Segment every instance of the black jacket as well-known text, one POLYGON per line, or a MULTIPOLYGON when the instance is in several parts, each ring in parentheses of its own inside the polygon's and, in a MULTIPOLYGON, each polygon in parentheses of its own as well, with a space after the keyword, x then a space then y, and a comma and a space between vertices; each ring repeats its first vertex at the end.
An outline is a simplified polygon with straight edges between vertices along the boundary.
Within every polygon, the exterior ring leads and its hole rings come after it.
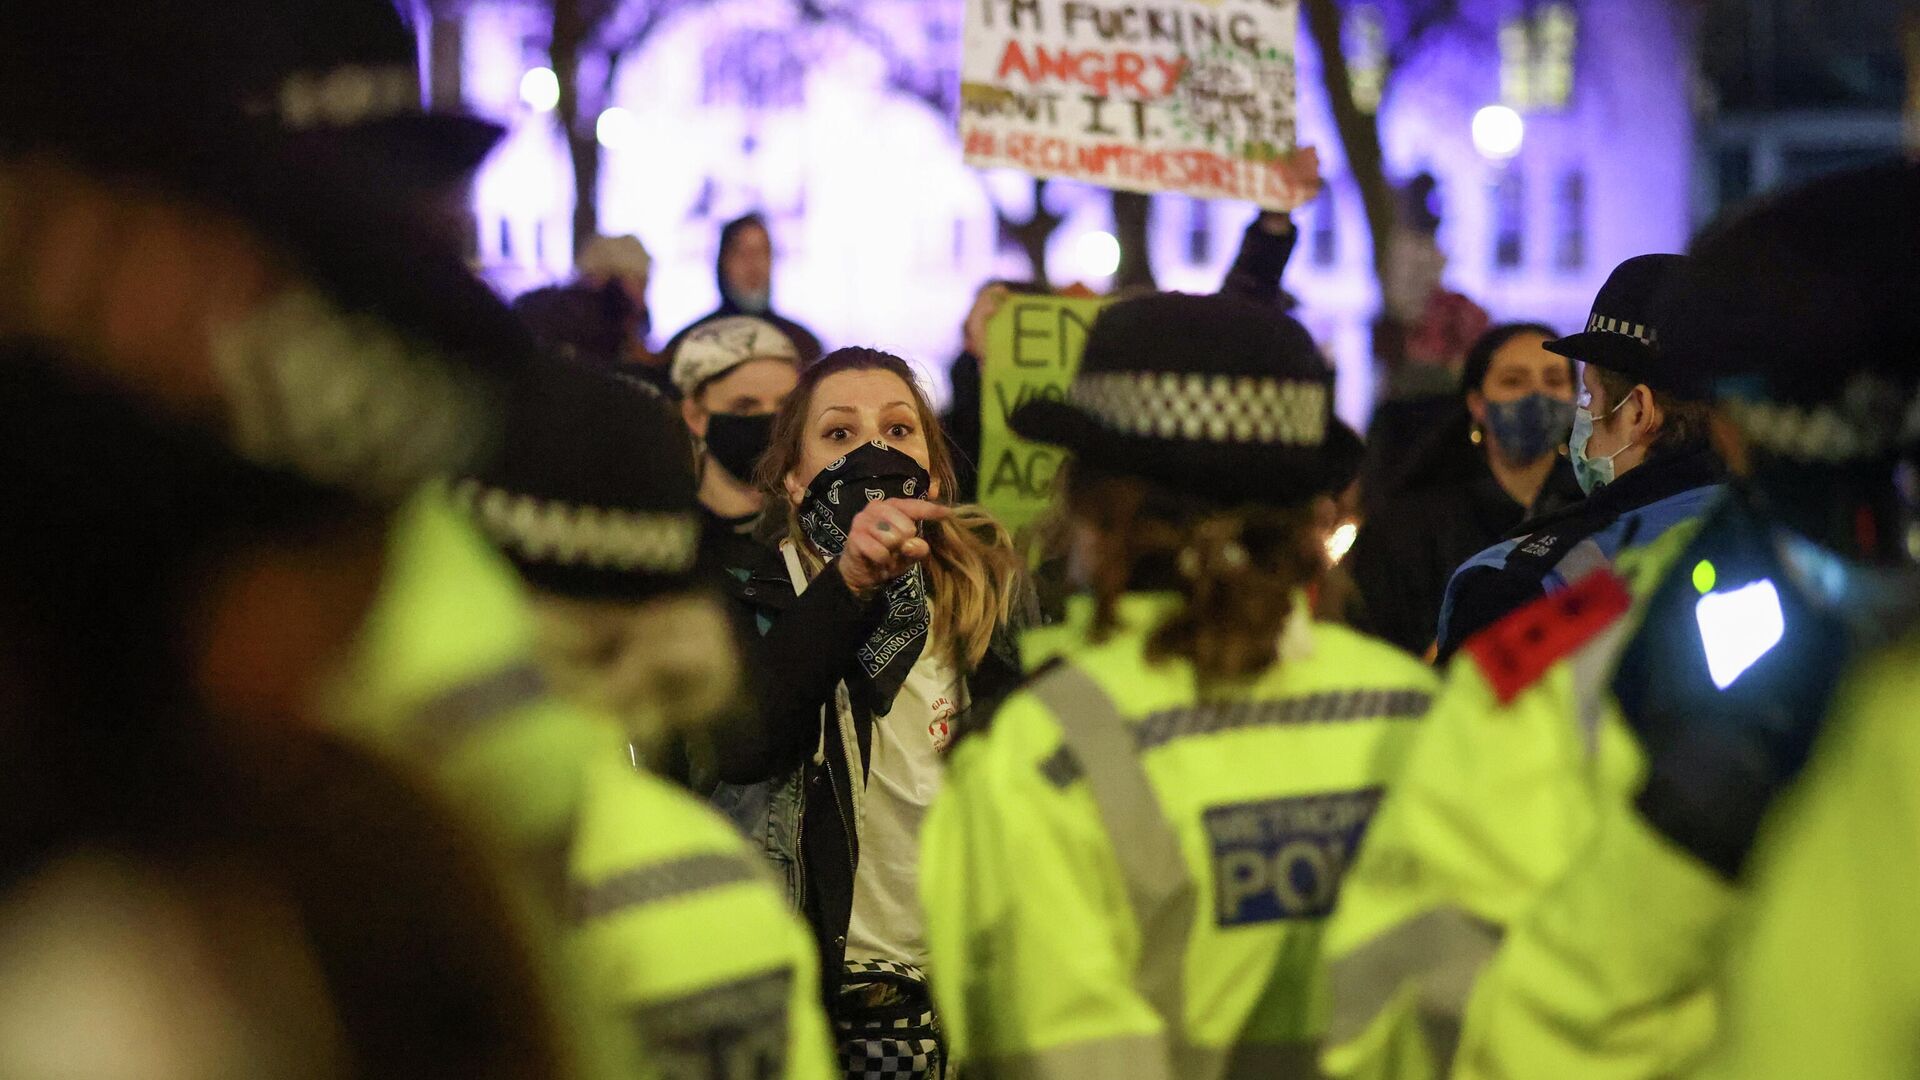
MULTIPOLYGON (((1434 639, 1447 583, 1460 565, 1504 537, 1527 517, 1527 509, 1512 499, 1494 477, 1483 456, 1476 453, 1466 460, 1467 475, 1408 491, 1391 498, 1365 522, 1344 564, 1357 588, 1357 603, 1346 612, 1350 624, 1416 655, 1424 655, 1434 639)), ((1561 458, 1535 505, 1547 511, 1581 496, 1569 464, 1561 458)))
MULTIPOLYGON (((828 729, 838 686, 855 670, 855 654, 881 614, 877 601, 860 602, 841 580, 837 563, 831 563, 796 596, 781 554, 764 544, 734 552, 749 554, 750 564, 725 567, 721 580, 739 618, 756 632, 747 659, 760 710, 751 729, 734 730, 716 750, 719 779, 738 786, 786 779, 798 771, 803 791, 799 837, 800 895, 794 899, 816 936, 829 1002, 843 966, 858 855, 851 784, 866 784, 866 764, 870 757, 873 717, 856 695, 852 713, 861 762, 849 763, 837 729, 828 729), (814 751, 824 743, 824 752, 816 763, 814 751)), ((1011 633, 1002 630, 979 666, 966 674, 971 715, 990 714, 1021 683, 1021 672, 1011 633)))
MULTIPOLYGON (((1445 661, 1469 638, 1526 604, 1545 595, 1547 578, 1575 546, 1613 526, 1622 516, 1689 491, 1711 487, 1725 480, 1724 466, 1710 449, 1704 448, 1650 459, 1590 496, 1556 511, 1533 517, 1501 538, 1511 540, 1530 535, 1540 537, 1541 545, 1523 544, 1499 566, 1478 566, 1463 572, 1453 586, 1454 595, 1445 636, 1438 642, 1437 660, 1445 661)), ((1618 546, 1631 546, 1637 539, 1626 535, 1618 546)), ((1641 519, 1634 519, 1627 527, 1639 526, 1641 519)))

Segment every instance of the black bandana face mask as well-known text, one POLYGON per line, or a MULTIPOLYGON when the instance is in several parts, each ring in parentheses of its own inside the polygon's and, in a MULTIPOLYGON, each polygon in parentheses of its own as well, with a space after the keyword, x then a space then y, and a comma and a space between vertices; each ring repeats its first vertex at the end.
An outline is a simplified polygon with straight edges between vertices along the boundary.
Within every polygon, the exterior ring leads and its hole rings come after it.
POLYGON ((820 552, 830 558, 840 554, 855 518, 869 503, 892 498, 928 498, 929 473, 910 456, 880 441, 864 444, 824 468, 811 482, 799 515, 803 531, 820 552))
POLYGON ((707 429, 703 440, 708 455, 733 477, 744 484, 751 484, 759 461, 771 443, 774 414, 749 415, 724 413, 714 413, 709 416, 707 429))
MULTIPOLYGON (((879 441, 863 445, 826 467, 812 480, 798 516, 803 533, 821 554, 833 559, 841 554, 855 518, 869 503, 894 498, 929 498, 930 474, 910 456, 879 441)), ((905 678, 923 651, 931 622, 924 567, 918 566, 883 587, 884 614, 879 624, 857 652, 862 678, 849 681, 849 690, 863 697, 875 717, 887 714, 905 678)))

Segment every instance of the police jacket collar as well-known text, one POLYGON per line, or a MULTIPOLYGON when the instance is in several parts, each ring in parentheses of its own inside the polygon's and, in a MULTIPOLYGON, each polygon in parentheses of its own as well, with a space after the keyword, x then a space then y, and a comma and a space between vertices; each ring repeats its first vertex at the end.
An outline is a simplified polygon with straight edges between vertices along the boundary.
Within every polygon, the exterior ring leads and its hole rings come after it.
POLYGON ((1526 521, 1507 534, 1507 540, 1548 532, 1559 533, 1578 531, 1566 528, 1570 523, 1585 522, 1596 523, 1582 534, 1590 534, 1622 514, 1690 490, 1724 482, 1726 476, 1724 466, 1710 448, 1702 448, 1672 455, 1654 457, 1582 500, 1550 513, 1526 521))
MULTIPOLYGON (((1023 671, 1030 675, 1091 645, 1097 605, 1093 597, 1082 592, 1068 598, 1062 619, 1050 625, 1026 631, 1019 636, 1019 653, 1023 671)), ((1116 600, 1117 632, 1109 641, 1145 635, 1176 611, 1181 601, 1177 594, 1167 591, 1128 592, 1116 600)), ((1282 662, 1304 659, 1313 653, 1312 605, 1305 591, 1296 591, 1290 617, 1282 635, 1280 658, 1282 662)))

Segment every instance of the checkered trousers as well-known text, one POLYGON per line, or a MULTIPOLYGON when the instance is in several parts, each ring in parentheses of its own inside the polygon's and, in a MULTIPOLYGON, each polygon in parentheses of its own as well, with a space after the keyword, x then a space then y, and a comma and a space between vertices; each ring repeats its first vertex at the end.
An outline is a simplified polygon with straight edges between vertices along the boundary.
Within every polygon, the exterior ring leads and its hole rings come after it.
POLYGON ((942 1080, 945 1074, 944 1053, 925 975, 914 966, 881 960, 848 960, 834 1015, 840 1064, 847 1080, 942 1080))

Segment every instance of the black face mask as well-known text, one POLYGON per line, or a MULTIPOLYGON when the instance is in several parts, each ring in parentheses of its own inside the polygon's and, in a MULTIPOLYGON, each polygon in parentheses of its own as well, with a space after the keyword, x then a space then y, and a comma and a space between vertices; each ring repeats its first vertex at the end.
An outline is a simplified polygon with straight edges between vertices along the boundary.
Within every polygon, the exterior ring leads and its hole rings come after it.
POLYGON ((714 413, 709 416, 704 442, 708 455, 737 480, 746 484, 752 483, 756 467, 770 445, 774 419, 774 414, 751 415, 724 413, 714 413))
POLYGON ((803 531, 823 556, 836 557, 843 548, 854 519, 871 502, 892 498, 928 498, 929 472, 908 455, 877 440, 863 445, 825 467, 811 482, 799 516, 803 531))
MULTIPOLYGON (((892 498, 928 498, 929 473, 910 456, 879 441, 861 446, 822 470, 811 483, 798 516, 803 533, 823 555, 836 558, 844 548, 853 520, 869 503, 892 498)), ((924 568, 917 566, 883 587, 884 613, 878 625, 856 652, 860 673, 848 682, 850 691, 861 696, 875 717, 887 714, 905 679, 923 651, 931 625, 924 568)))

